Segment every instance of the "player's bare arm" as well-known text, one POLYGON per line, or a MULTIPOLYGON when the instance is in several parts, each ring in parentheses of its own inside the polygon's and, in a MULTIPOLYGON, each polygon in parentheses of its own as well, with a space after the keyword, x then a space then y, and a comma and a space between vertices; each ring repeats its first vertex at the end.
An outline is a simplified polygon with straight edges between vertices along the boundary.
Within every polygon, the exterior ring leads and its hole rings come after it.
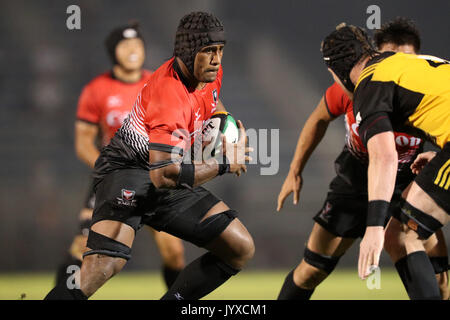
POLYGON ((326 106, 324 97, 322 97, 315 110, 311 114, 307 120, 300 134, 293 159, 292 159, 289 172, 284 182, 278 197, 277 212, 282 209, 285 199, 293 192, 293 203, 296 204, 298 203, 300 191, 302 186, 302 172, 310 156, 322 139, 325 134, 328 127, 329 123, 335 119, 329 113, 326 106))
MULTIPOLYGON (((370 138, 367 144, 369 156, 368 179, 368 197, 369 203, 390 203, 394 189, 398 163, 398 155, 396 150, 393 132, 388 131, 377 134, 370 138)), ((369 270, 371 266, 378 266, 379 262, 379 258, 383 247, 384 237, 383 226, 373 226, 368 224, 365 235, 360 245, 360 253, 358 266, 360 278, 364 279, 370 274, 369 270)), ((368 215, 373 214, 382 215, 382 212, 369 212, 368 215)))
POLYGON ((90 168, 94 168, 95 161, 96 161, 99 155, 99 151, 97 147, 95 142, 98 135, 99 129, 97 125, 78 120, 75 124, 75 150, 77 155, 79 159, 89 166, 90 168))
MULTIPOLYGON (((240 138, 237 143, 228 143, 224 139, 223 150, 223 154, 226 156, 229 167, 226 172, 221 172, 221 164, 214 158, 209 159, 200 163, 193 164, 193 186, 199 186, 211 180, 217 176, 224 173, 233 173, 239 176, 247 171, 246 162, 251 161, 251 157, 247 154, 254 149, 246 146, 247 140, 245 129, 241 121, 238 119, 238 125, 240 132, 240 138)), ((158 188, 174 188, 178 186, 180 182, 180 175, 182 174, 183 166, 180 159, 180 163, 174 163, 165 167, 150 171, 150 177, 154 185, 158 188)), ((150 164, 172 159, 173 155, 169 153, 155 150, 149 150, 150 164)))

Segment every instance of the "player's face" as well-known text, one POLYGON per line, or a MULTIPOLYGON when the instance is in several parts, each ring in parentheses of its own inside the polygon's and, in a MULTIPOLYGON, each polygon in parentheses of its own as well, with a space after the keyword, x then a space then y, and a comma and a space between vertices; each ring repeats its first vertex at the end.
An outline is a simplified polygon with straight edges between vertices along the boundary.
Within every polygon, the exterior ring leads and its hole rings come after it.
POLYGON ((223 54, 224 44, 219 44, 217 45, 213 45, 202 48, 196 55, 194 63, 194 77, 200 82, 207 83, 215 81, 221 64, 223 54))
POLYGON ((142 40, 138 38, 133 38, 131 39, 125 39, 119 42, 119 43, 116 47, 116 58, 120 66, 122 66, 125 70, 130 71, 140 70, 142 68, 145 58, 145 52, 144 45, 142 40))
POLYGON ((397 45, 393 43, 385 43, 380 46, 379 51, 382 52, 390 51, 397 52, 401 52, 409 54, 417 54, 415 50, 413 45, 409 44, 399 45, 397 45))

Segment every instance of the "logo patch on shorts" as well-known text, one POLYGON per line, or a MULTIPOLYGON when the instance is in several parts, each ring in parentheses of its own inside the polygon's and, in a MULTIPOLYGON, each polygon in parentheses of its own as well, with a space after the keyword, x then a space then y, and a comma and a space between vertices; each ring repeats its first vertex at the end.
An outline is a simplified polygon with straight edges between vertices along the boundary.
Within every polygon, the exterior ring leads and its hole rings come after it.
POLYGON ((416 231, 417 231, 418 227, 418 226, 417 222, 411 219, 409 219, 407 223, 408 227, 413 230, 416 231))
POLYGON ((133 190, 122 189, 121 191, 121 195, 120 199, 119 196, 117 199, 119 204, 122 205, 131 206, 136 207, 137 206, 136 202, 138 201, 134 199, 135 195, 136 192, 133 190))
POLYGON ((320 217, 326 222, 328 222, 330 216, 329 214, 332 208, 332 204, 331 203, 327 201, 320 214, 320 217))

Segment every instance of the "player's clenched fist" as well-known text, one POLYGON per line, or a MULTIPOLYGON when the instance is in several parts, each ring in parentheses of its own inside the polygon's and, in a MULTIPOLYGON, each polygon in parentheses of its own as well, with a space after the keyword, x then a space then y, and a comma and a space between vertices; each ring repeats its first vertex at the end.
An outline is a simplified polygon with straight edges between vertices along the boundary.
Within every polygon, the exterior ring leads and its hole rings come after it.
POLYGON ((240 176, 242 172, 247 172, 247 168, 245 163, 253 159, 247 154, 253 151, 253 148, 247 146, 247 138, 245 129, 241 121, 239 119, 237 122, 239 130, 239 140, 235 143, 227 143, 226 138, 223 134, 222 137, 222 152, 230 166, 229 172, 234 173, 238 176, 240 176))

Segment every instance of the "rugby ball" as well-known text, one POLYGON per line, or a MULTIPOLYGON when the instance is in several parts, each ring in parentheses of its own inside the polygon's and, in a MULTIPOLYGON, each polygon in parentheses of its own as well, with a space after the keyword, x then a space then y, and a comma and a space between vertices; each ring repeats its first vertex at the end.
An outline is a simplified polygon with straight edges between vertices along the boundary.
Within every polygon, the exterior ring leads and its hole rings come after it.
POLYGON ((226 112, 215 112, 211 117, 205 124, 203 130, 203 140, 206 145, 203 150, 203 156, 205 160, 214 157, 220 157, 222 153, 222 142, 221 135, 225 136, 228 143, 237 143, 239 136, 239 129, 235 120, 230 113, 226 112))

